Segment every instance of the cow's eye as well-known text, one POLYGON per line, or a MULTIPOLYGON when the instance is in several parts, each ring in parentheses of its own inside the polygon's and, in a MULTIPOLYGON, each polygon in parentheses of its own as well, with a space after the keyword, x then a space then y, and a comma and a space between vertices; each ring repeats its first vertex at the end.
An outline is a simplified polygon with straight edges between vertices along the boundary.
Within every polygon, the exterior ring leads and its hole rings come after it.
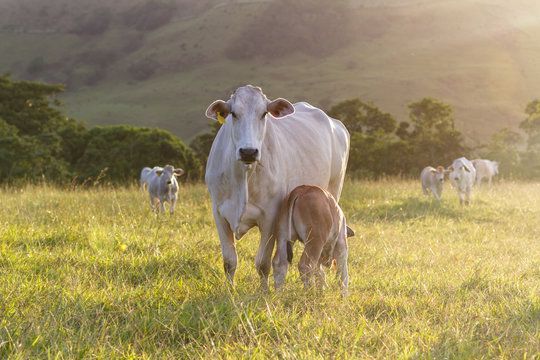
POLYGON ((232 112, 231 111, 231 115, 235 120, 237 117, 236 113, 232 112))
POLYGON ((266 117, 267 113, 268 112, 264 112, 261 117, 261 119, 264 119, 266 117))

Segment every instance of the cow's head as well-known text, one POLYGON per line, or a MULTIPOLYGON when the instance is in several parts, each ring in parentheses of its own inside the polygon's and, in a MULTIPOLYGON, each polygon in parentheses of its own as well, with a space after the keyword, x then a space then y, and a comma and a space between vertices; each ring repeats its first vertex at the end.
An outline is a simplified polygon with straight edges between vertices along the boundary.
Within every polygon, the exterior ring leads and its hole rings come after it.
POLYGON ((432 169, 431 172, 437 182, 442 183, 444 182, 444 180, 446 172, 443 166, 438 166, 437 169, 432 169))
POLYGON ((469 173, 472 171, 468 167, 460 161, 456 161, 455 163, 448 168, 450 180, 457 184, 461 183, 463 178, 464 178, 465 173, 469 173))
POLYGON ((184 170, 180 168, 173 168, 175 167, 171 165, 167 165, 162 169, 160 169, 156 170, 156 174, 160 177, 160 181, 164 186, 168 186, 172 185, 174 178, 174 177, 178 177, 184 174, 184 170))
POLYGON ((236 154, 236 159, 246 164, 250 164, 260 160, 262 148, 262 144, 265 136, 268 114, 275 118, 280 118, 293 113, 294 109, 290 102, 281 98, 271 101, 265 96, 260 88, 248 85, 237 89, 228 101, 216 100, 206 109, 206 117, 216 120, 220 117, 225 118, 228 125, 232 127, 232 141, 234 145, 236 154))

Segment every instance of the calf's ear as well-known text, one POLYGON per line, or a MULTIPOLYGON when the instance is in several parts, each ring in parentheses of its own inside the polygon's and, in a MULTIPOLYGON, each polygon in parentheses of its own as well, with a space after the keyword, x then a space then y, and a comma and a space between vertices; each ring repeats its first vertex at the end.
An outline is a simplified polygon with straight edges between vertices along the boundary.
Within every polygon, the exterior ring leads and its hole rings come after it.
POLYGON ((230 107, 228 103, 222 100, 217 100, 213 102, 213 103, 209 105, 206 111, 206 117, 207 117, 214 120, 218 120, 218 112, 220 116, 224 118, 228 116, 230 112, 230 107))
POLYGON ((294 108, 292 104, 287 100, 282 98, 278 98, 268 103, 267 107, 267 111, 274 117, 276 118, 280 118, 290 114, 294 113, 294 108))
POLYGON ((353 230, 348 226, 346 226, 346 235, 347 237, 351 237, 355 236, 355 234, 354 230, 353 230))
POLYGON ((437 170, 433 169, 429 171, 433 174, 436 174, 437 172, 437 170))
POLYGON ((180 168, 176 168, 174 171, 174 175, 178 177, 183 175, 185 172, 184 170, 180 168))

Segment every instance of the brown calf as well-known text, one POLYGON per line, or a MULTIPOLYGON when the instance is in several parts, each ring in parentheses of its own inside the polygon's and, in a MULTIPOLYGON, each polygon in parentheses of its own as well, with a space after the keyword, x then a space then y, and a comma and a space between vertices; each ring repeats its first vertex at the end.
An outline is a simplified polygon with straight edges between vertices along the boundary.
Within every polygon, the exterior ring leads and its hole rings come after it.
POLYGON ((318 284, 321 288, 325 283, 325 277, 322 265, 329 267, 334 259, 336 260, 337 272, 343 293, 347 294, 348 280, 347 260, 348 252, 347 241, 346 237, 348 233, 352 235, 352 231, 348 231, 345 218, 342 211, 335 200, 329 192, 315 186, 302 185, 294 189, 284 201, 281 207, 276 224, 277 250, 273 260, 274 281, 276 289, 283 285, 289 264, 292 260, 292 246, 297 239, 303 242, 305 246, 298 266, 302 280, 306 288, 310 286, 312 277, 316 275, 318 284))

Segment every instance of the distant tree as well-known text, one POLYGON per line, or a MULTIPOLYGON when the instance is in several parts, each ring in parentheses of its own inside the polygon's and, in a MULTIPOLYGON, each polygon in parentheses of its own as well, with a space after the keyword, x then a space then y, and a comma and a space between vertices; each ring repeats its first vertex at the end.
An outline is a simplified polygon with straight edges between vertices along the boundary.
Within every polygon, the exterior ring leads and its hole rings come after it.
POLYGON ((526 119, 520 123, 520 128, 526 133, 527 137, 527 147, 530 149, 537 147, 540 147, 540 99, 535 99, 529 103, 526 107, 525 112, 527 115, 526 119))
POLYGON ((535 99, 526 106, 525 112, 528 117, 520 123, 520 127, 525 133, 527 138, 526 149, 522 154, 522 170, 525 176, 529 178, 540 178, 540 99, 535 99))
POLYGON ((350 132, 360 132, 370 134, 381 132, 387 134, 392 133, 396 128, 396 121, 392 115, 388 113, 382 112, 379 108, 372 104, 365 103, 358 99, 350 99, 339 103, 331 108, 328 113, 330 116, 341 120, 350 132))
POLYGON ((89 131, 87 144, 84 153, 77 162, 75 168, 80 179, 95 178, 101 174, 105 174, 104 180, 113 183, 119 183, 130 182, 138 178, 142 168, 146 166, 152 167, 158 165, 162 166, 169 164, 183 168, 186 172, 186 178, 192 180, 200 180, 202 173, 200 163, 191 150, 179 139, 167 131, 158 129, 143 128, 123 125, 96 127, 89 131))
POLYGON ((489 142, 484 146, 481 152, 481 157, 499 162, 499 171, 502 176, 506 176, 515 177, 521 175, 520 162, 520 153, 519 148, 523 140, 522 136, 518 133, 507 128, 504 128, 492 135, 489 142))
POLYGON ((2 181, 12 180, 23 177, 31 180, 45 176, 48 180, 61 181, 69 181, 70 173, 69 164, 74 161, 78 153, 73 144, 81 142, 86 130, 83 124, 64 116, 56 107, 61 104, 52 98, 63 90, 62 86, 37 83, 12 81, 8 76, 0 76, 0 119, 2 119, 2 130, 1 147, 3 151, 2 181))
POLYGON ((411 170, 414 174, 419 172, 423 167, 430 165, 435 166, 439 164, 445 166, 451 163, 453 159, 465 155, 466 148, 463 144, 463 139, 461 134, 455 127, 452 107, 436 99, 428 98, 409 104, 409 117, 411 125, 405 123, 401 123, 397 131, 398 136, 408 142, 412 153, 410 154, 413 161, 411 170))
POLYGON ((363 102, 359 99, 351 99, 340 102, 327 111, 330 116, 342 121, 351 134, 350 152, 348 166, 348 175, 359 178, 376 178, 386 175, 398 175, 406 172, 406 166, 403 158, 407 144, 399 139, 394 133, 396 129, 396 121, 393 116, 382 111, 374 105, 363 102))

